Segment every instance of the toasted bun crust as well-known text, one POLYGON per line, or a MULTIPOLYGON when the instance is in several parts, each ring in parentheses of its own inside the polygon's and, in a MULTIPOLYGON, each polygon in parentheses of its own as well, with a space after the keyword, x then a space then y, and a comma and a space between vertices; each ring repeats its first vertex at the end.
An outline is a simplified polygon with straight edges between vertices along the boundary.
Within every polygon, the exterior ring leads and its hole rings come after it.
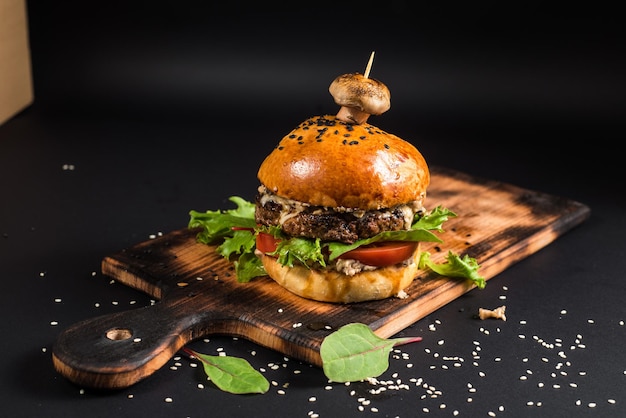
POLYGON ((413 145, 396 136, 367 123, 359 125, 338 121, 335 116, 326 115, 307 119, 282 139, 276 148, 268 155, 259 168, 258 177, 262 184, 277 195, 318 206, 356 208, 367 210, 374 210, 391 207, 423 198, 430 181, 430 173, 424 157, 413 145))
POLYGON ((333 270, 313 270, 303 266, 290 267, 281 265, 275 258, 265 255, 259 255, 266 271, 270 277, 280 285, 295 294, 305 298, 323 302, 346 303, 359 302, 384 299, 397 295, 401 291, 407 288, 418 274, 418 265, 420 249, 419 245, 413 256, 413 262, 407 266, 403 265, 390 266, 370 271, 363 271, 352 276, 345 275, 333 270))

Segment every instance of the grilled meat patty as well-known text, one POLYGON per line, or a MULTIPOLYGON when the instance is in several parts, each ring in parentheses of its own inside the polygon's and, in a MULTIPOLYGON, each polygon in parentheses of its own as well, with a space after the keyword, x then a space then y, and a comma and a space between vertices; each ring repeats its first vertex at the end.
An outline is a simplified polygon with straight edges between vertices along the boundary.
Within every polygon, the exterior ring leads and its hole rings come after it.
POLYGON ((368 238, 385 231, 406 230, 410 228, 416 212, 423 210, 421 202, 413 202, 386 209, 365 211, 357 209, 345 208, 331 208, 319 206, 313 206, 274 195, 262 185, 256 198, 255 218, 258 224, 269 226, 279 226, 287 235, 314 238, 319 238, 323 241, 337 241, 347 243, 352 243, 360 239, 368 238))

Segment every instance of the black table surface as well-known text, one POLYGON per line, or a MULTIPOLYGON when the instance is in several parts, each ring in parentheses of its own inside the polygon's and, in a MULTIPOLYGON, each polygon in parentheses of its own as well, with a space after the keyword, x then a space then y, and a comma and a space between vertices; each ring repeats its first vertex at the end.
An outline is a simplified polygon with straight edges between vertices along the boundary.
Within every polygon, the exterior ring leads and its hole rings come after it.
POLYGON ((364 2, 357 13, 331 5, 251 8, 158 2, 149 9, 111 3, 86 10, 79 1, 53 5, 28 3, 35 102, 0 127, 0 265, 2 329, 0 364, 0 417, 262 416, 317 417, 354 416, 521 417, 620 416, 626 404, 626 243, 626 194, 624 190, 624 53, 616 18, 608 12, 596 15, 528 9, 519 20, 509 14, 460 11, 452 21, 445 10, 414 10, 403 1, 380 7, 372 24, 373 2, 364 2), (377 51, 372 74, 392 90, 392 110, 368 121, 415 144, 432 164, 578 201, 590 207, 591 217, 552 243, 490 280, 485 290, 473 290, 408 327, 398 336, 423 336, 422 342, 397 347, 378 382, 330 383, 319 369, 242 339, 216 335, 191 343, 200 352, 244 357, 272 383, 268 394, 234 395, 219 391, 188 358, 176 356, 150 377, 130 387, 110 392, 78 387, 54 371, 51 358, 52 345, 63 328, 89 317, 139 308, 153 302, 150 297, 101 275, 100 264, 105 256, 163 233, 187 227, 188 211, 227 208, 229 195, 253 198, 257 186, 256 171, 263 158, 285 134, 308 116, 337 112, 327 87, 336 75, 363 70, 372 49, 377 51), (479 307, 507 306, 507 321, 480 321, 475 317, 479 307), (376 28, 376 37, 345 28, 346 15, 354 22, 376 28))

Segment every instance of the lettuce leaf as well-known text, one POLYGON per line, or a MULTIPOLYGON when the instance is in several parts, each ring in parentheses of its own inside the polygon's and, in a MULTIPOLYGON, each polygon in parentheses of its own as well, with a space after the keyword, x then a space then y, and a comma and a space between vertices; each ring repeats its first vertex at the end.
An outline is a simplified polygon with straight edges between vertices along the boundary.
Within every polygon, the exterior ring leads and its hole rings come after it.
POLYGON ((475 285, 480 289, 483 289, 486 285, 486 281, 478 272, 479 266, 476 260, 470 257, 466 254, 463 258, 453 252, 449 251, 446 257, 447 262, 438 264, 433 262, 430 258, 430 252, 421 252, 418 268, 420 269, 429 268, 438 274, 446 277, 455 278, 463 278, 472 280, 475 285))
MULTIPOLYGON (((256 226, 254 214, 255 205, 238 196, 232 196, 228 199, 236 205, 236 209, 200 212, 191 210, 188 227, 201 229, 196 236, 199 243, 210 244, 222 243, 217 247, 217 252, 228 260, 233 261, 239 282, 248 282, 254 278, 267 275, 260 260, 254 253, 257 233, 262 232, 268 233, 281 240, 273 254, 282 265, 292 266, 297 262, 309 267, 326 266, 326 258, 324 254, 329 254, 327 260, 331 261, 360 246, 377 242, 392 241, 444 242, 431 231, 444 232, 443 223, 457 214, 439 205, 429 213, 420 216, 416 215, 410 231, 387 231, 370 238, 360 240, 352 244, 336 242, 322 242, 318 239, 314 240, 305 238, 285 236, 279 227, 256 226)), ((485 280, 478 272, 479 265, 476 260, 466 255, 462 258, 453 252, 449 252, 445 263, 437 264, 431 261, 429 252, 421 252, 419 269, 429 268, 438 274, 448 277, 470 279, 481 289, 485 287, 485 280)))
POLYGON ((256 224, 254 215, 255 211, 255 205, 240 197, 233 196, 228 199, 237 205, 237 209, 200 212, 194 210, 190 211, 190 220, 188 224, 188 228, 202 228, 202 231, 198 233, 197 238, 198 241, 205 244, 213 244, 229 236, 233 233, 233 227, 240 228, 255 228, 256 224))

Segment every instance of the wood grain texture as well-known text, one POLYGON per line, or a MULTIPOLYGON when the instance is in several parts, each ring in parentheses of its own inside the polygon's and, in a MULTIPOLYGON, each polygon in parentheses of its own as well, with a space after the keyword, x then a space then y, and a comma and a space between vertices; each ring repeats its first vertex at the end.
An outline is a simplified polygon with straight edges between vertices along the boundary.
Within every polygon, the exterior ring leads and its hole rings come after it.
MULTIPOLYGON (((441 277, 429 271, 422 272, 407 290, 408 297, 350 304, 335 304, 311 301, 290 293, 265 276, 244 284, 237 282, 232 265, 216 253, 214 247, 196 243, 195 232, 184 228, 105 257, 102 263, 103 273, 133 288, 141 290, 159 300, 155 305, 116 314, 86 320, 69 327, 58 338, 53 349, 53 362, 56 370, 75 383, 95 388, 123 388, 144 379, 162 366, 185 344, 195 339, 214 334, 238 336, 306 362, 321 366, 320 345, 328 334, 346 324, 357 322, 367 324, 379 337, 388 338, 473 288, 468 281, 441 277)), ((589 217, 589 207, 576 201, 520 188, 509 184, 472 177, 449 169, 431 167, 432 179, 427 201, 429 207, 443 205, 458 214, 444 225, 443 244, 424 243, 422 249, 431 253, 434 261, 441 262, 449 250, 477 258, 484 278, 490 279, 511 265, 531 255, 589 217)))

